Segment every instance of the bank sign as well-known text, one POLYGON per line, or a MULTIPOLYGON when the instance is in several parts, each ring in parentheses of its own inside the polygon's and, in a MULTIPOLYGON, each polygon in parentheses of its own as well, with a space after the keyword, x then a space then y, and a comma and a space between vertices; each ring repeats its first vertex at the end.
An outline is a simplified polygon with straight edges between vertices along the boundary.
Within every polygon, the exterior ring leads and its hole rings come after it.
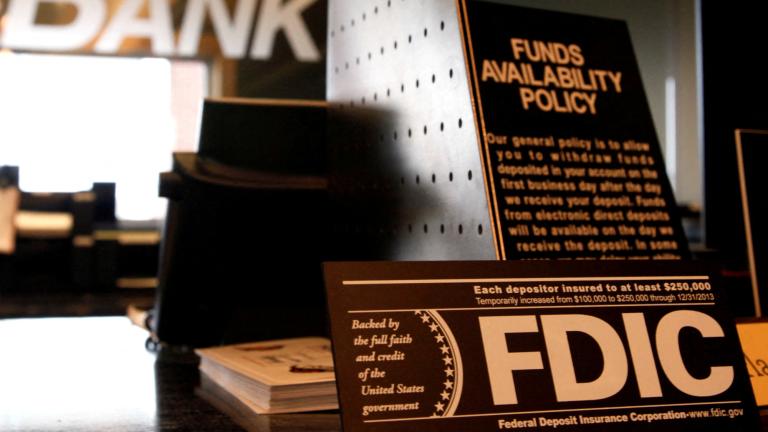
POLYGON ((278 55, 300 62, 321 62, 325 36, 326 1, 322 0, 191 0, 183 1, 161 0, 0 0, 0 47, 20 51, 31 51, 104 54, 109 55, 145 55, 175 57, 202 57, 213 56, 234 59, 269 60, 274 57, 278 46, 286 47, 287 53, 278 55))

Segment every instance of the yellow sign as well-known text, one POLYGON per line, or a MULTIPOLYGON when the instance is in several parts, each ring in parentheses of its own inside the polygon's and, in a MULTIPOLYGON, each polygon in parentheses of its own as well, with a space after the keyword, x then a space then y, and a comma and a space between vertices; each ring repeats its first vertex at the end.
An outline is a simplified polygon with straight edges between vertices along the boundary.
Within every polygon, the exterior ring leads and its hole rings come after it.
POLYGON ((753 390, 758 407, 768 406, 768 321, 760 322, 738 323, 737 328, 753 390))

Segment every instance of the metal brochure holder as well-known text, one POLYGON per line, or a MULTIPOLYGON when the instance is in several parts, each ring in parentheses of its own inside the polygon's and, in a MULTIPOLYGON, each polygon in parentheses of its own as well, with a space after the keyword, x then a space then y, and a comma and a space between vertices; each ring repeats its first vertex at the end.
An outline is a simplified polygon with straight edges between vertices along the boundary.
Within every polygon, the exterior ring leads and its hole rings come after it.
POLYGON ((346 239, 345 249, 355 251, 355 259, 435 260, 496 258, 478 144, 478 132, 474 118, 460 27, 455 2, 442 0, 360 2, 352 0, 329 1, 328 76, 327 98, 331 104, 331 173, 330 186, 338 213, 334 225, 338 238, 346 239))

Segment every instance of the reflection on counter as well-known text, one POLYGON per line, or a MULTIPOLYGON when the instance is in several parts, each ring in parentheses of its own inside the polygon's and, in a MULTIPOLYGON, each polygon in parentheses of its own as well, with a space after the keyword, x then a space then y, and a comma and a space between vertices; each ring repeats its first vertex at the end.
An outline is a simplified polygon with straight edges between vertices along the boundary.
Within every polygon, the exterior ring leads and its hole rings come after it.
POLYGON ((83 425, 106 426, 107 422, 118 422, 135 428, 153 421, 156 415, 155 382, 153 374, 154 356, 141 348, 147 335, 137 328, 130 326, 126 318, 91 318, 87 319, 41 319, 0 321, 0 338, 6 348, 0 362, 0 404, 3 408, 0 417, 0 429, 6 430, 9 425, 27 430, 47 429, 54 425, 61 430, 79 430, 83 425))
POLYGON ((0 320, 0 338, 4 346, 0 366, 0 431, 52 430, 83 431, 105 430, 116 431, 154 431, 177 430, 212 431, 241 431, 245 429, 258 431, 338 431, 339 418, 337 413, 270 416, 241 415, 231 418, 195 394, 195 389, 199 386, 198 359, 191 351, 162 351, 156 354, 146 351, 145 344, 148 334, 122 317, 71 318, 0 320))

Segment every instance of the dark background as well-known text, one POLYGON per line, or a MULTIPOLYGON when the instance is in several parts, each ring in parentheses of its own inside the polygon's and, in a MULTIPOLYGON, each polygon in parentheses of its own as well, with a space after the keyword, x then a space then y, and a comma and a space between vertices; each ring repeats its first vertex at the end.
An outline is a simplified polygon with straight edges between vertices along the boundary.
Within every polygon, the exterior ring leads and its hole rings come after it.
POLYGON ((768 129, 768 87, 764 63, 768 2, 719 2, 711 1, 701 1, 702 59, 703 65, 704 161, 704 234, 707 247, 716 250, 730 272, 740 273, 747 272, 746 247, 736 165, 735 128, 768 129))

